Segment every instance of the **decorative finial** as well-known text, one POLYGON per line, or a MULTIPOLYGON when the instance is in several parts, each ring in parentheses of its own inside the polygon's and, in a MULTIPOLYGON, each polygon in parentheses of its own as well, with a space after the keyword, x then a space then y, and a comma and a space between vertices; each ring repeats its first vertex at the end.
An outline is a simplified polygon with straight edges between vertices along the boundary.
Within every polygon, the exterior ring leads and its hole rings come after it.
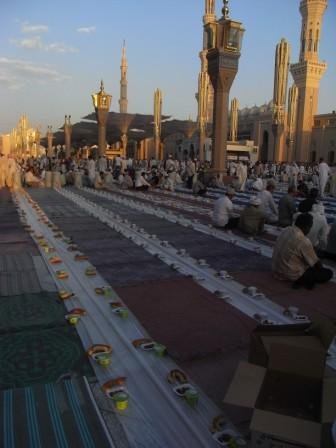
POLYGON ((229 0, 223 0, 224 5, 222 11, 224 19, 228 19, 229 17, 229 0))
POLYGON ((102 78, 101 81, 100 92, 104 92, 104 83, 102 78))

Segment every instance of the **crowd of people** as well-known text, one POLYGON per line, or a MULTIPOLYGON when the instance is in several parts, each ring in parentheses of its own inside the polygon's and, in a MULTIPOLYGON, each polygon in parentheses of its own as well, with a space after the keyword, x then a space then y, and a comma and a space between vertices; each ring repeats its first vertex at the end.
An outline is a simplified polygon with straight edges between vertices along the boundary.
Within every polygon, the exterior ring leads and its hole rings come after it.
POLYGON ((112 161, 104 156, 84 158, 72 157, 68 159, 49 158, 45 156, 20 160, 0 155, 0 188, 6 186, 10 188, 51 186, 60 187, 66 185, 84 186, 99 189, 108 188, 113 185, 123 189, 132 189, 140 191, 156 188, 174 191, 179 185, 190 189, 194 195, 205 195, 209 188, 218 188, 223 194, 214 202, 213 221, 216 226, 227 230, 237 229, 253 238, 264 233, 266 224, 274 225, 284 228, 275 244, 273 259, 273 270, 280 277, 285 277, 293 282, 294 287, 305 286, 311 288, 313 284, 330 280, 331 274, 325 271, 317 256, 336 260, 336 221, 329 226, 322 200, 328 195, 336 197, 336 168, 330 169, 327 163, 321 158, 318 164, 272 163, 229 161, 225 178, 219 175, 211 175, 208 163, 202 163, 196 159, 178 160, 169 155, 165 160, 139 160, 117 156, 112 161), (234 206, 233 200, 238 192, 250 192, 248 204, 239 208, 234 206), (275 190, 282 185, 288 187, 287 194, 282 195, 277 203, 274 197, 275 190))

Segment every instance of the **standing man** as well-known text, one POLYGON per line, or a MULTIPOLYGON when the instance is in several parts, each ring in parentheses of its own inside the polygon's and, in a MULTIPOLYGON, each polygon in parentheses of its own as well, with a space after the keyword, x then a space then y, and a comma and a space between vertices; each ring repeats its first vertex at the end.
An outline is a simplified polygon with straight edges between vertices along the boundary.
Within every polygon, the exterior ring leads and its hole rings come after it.
POLYGON ((324 197, 325 188, 328 180, 330 169, 328 165, 324 160, 325 159, 321 158, 319 160, 318 172, 319 176, 319 185, 320 197, 324 197))

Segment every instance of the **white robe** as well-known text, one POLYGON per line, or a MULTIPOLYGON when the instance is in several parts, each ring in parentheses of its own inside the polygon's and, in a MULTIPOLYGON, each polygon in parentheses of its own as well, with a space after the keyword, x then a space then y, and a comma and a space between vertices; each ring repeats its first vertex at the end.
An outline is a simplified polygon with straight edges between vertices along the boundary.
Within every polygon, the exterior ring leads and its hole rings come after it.
POLYGON ((321 162, 318 167, 319 179, 319 185, 320 195, 323 196, 324 194, 325 188, 327 183, 330 170, 329 166, 325 162, 321 162))

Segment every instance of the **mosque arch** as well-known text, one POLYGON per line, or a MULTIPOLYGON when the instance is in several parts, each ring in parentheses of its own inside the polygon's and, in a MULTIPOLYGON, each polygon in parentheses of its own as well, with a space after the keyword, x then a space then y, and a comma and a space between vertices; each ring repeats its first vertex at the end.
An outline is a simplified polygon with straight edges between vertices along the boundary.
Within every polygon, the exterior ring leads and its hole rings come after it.
POLYGON ((329 165, 333 165, 335 162, 335 151, 329 151, 328 156, 328 161, 329 165))
POLYGON ((263 133, 263 137, 262 142, 260 159, 264 162, 268 161, 269 140, 269 133, 266 129, 263 133))

